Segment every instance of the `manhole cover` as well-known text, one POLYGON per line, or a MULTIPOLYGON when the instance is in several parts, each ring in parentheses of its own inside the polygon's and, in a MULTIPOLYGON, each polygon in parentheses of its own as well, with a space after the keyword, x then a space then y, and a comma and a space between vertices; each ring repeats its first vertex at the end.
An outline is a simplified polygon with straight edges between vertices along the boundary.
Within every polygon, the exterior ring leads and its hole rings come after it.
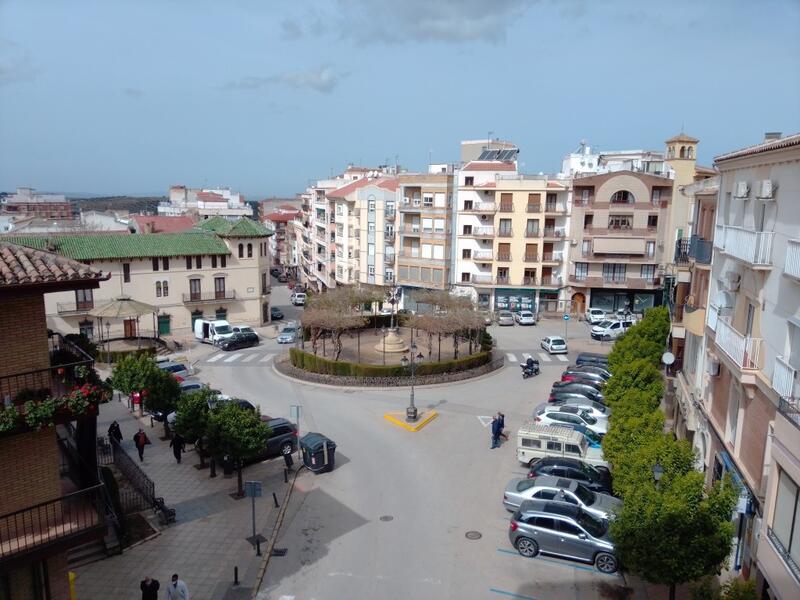
POLYGON ((392 521, 394 518, 393 516, 389 515, 385 515, 380 517, 380 520, 386 522, 392 521))
POLYGON ((470 531, 466 532, 465 537, 470 540, 476 540, 481 539, 482 535, 480 532, 476 531, 470 531))

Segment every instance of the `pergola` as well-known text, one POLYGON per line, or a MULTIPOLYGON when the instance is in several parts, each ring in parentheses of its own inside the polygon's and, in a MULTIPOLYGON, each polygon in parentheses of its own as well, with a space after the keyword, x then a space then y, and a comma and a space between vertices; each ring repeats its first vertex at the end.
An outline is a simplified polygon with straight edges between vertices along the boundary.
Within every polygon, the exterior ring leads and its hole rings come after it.
POLYGON ((156 315, 159 309, 156 307, 133 299, 126 295, 120 295, 114 299, 89 311, 89 315, 100 320, 100 330, 102 335, 103 320, 120 319, 128 319, 135 318, 136 322, 137 348, 141 346, 141 341, 139 329, 139 320, 141 316, 148 314, 153 314, 153 324, 154 332, 158 331, 156 325, 156 315))

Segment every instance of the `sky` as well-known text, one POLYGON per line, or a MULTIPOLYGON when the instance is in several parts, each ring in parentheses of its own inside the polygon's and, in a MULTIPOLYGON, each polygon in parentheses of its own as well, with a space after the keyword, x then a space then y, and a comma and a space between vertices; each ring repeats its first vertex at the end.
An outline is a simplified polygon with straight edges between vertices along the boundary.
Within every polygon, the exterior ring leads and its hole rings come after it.
POLYGON ((698 161, 711 165, 714 155, 762 141, 765 131, 800 132, 800 0, 671 0, 659 3, 630 0, 0 0, 0 191, 27 185, 41 190, 93 194, 166 194, 170 185, 229 186, 252 199, 296 194, 313 181, 341 172, 350 162, 370 166, 396 162, 412 170, 424 170, 430 156, 434 162, 457 162, 460 140, 499 137, 519 144, 522 171, 557 172, 563 155, 574 150, 583 138, 598 149, 663 149, 663 141, 682 130, 699 139, 698 161))

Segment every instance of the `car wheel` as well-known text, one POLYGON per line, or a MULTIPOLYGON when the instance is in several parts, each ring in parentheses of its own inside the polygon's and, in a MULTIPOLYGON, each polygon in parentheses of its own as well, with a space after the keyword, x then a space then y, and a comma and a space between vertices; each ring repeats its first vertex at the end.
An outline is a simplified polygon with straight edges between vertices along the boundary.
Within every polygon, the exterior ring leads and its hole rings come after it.
POLYGON ((602 552, 598 554, 595 559, 595 566, 601 573, 610 574, 617 572, 618 567, 617 559, 611 554, 602 552))
POLYGON ((516 548, 521 555, 530 558, 537 556, 539 549, 538 545, 535 541, 525 537, 521 537, 516 540, 515 544, 516 548))
POLYGON ((292 449, 292 444, 287 442, 282 445, 280 451, 282 455, 289 455, 292 453, 293 447, 292 449))

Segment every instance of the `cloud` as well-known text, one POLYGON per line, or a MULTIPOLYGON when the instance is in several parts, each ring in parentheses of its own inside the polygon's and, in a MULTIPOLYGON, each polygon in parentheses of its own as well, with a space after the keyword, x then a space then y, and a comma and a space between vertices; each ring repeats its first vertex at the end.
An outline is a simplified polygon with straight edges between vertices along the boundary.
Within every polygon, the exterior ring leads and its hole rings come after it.
POLYGON ((223 86, 223 89, 249 91, 255 90, 276 85, 284 85, 298 89, 310 89, 322 93, 331 93, 346 75, 342 73, 336 73, 331 66, 324 65, 317 68, 304 71, 290 71, 270 76, 247 76, 223 86))
POLYGON ((27 51, 14 42, 4 39, 0 39, 0 85, 4 85, 33 80, 40 71, 38 67, 33 64, 27 51))
POLYGON ((127 96, 131 98, 139 98, 143 96, 143 91, 137 88, 125 88, 121 91, 127 96))

